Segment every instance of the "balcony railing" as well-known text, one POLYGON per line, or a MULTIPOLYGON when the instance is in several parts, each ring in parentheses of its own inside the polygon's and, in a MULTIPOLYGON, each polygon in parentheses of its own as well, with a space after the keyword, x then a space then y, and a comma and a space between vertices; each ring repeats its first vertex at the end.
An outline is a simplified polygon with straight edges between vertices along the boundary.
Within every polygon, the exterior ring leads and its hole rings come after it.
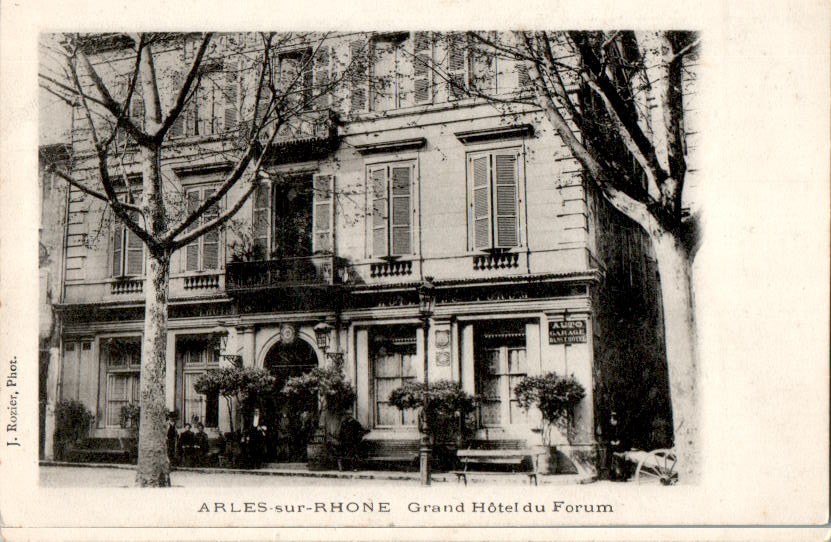
POLYGON ((274 288, 287 288, 303 286, 324 286, 333 284, 335 268, 333 256, 329 255, 307 257, 294 257, 261 261, 241 262, 231 262, 226 265, 226 291, 231 292, 238 292, 274 288))

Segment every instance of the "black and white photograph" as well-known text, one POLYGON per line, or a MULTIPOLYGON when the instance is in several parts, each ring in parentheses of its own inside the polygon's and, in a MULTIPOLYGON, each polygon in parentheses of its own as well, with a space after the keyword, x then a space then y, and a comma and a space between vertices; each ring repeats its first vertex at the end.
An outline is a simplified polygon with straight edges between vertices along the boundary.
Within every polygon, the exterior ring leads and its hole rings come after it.
MULTIPOLYGON (((16 469, 29 501, 0 490, 0 527, 15 541, 58 536, 50 527, 251 527, 245 539, 266 536, 254 528, 286 527, 285 538, 317 536, 302 527, 535 527, 525 537, 572 536, 554 526, 820 525, 828 520, 828 32, 805 18, 829 9, 796 10, 770 2, 789 17, 777 30, 783 58, 810 42, 825 48, 812 59, 764 68, 805 72, 813 61, 820 77, 787 95, 796 126, 825 139, 806 143, 788 191, 776 145, 798 128, 765 134, 773 106, 751 106, 742 89, 787 84, 733 69, 724 44, 743 49, 748 29, 729 39, 731 17, 648 18, 504 20, 397 18, 380 24, 351 13, 347 22, 315 17, 224 25, 222 11, 189 25, 183 8, 172 26, 161 14, 90 26, 76 15, 64 24, 27 22, 29 108, 25 172, 11 183, 29 202, 16 209, 4 173, 3 268, 2 469, 16 469), (751 244, 784 269, 741 257, 751 244), (739 164, 750 155, 769 157, 777 169, 766 182, 764 162, 739 164), (8 265, 26 239, 24 267, 8 265), (25 235, 8 226, 19 211, 25 235), (19 325, 9 307, 26 307, 19 325), (48 507, 37 521, 24 510, 48 507), (742 150, 729 157, 728 140, 742 150)), ((391 530, 388 537, 436 537, 438 532, 391 530)), ((702 540, 740 534, 687 531, 702 540)), ((164 535, 111 530, 111 537, 164 535)), ((13 137, 7 116, 1 139, 13 137)), ((615 536, 586 530, 576 537, 615 536)))

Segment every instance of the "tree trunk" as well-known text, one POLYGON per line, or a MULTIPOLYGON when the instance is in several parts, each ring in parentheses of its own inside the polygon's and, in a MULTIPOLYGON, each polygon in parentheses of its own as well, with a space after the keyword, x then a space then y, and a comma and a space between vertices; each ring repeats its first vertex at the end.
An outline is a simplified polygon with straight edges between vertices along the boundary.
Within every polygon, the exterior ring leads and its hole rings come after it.
POLYGON ((695 332, 694 310, 691 285, 691 260, 683 246, 670 232, 660 232, 652 236, 660 274, 662 300, 664 313, 665 339, 673 420, 674 438, 681 483, 695 483, 699 472, 698 468, 700 443, 698 436, 698 413, 697 388, 698 376, 695 342, 695 332))
POLYGON ((155 254, 151 251, 148 274, 145 287, 146 293, 144 331, 142 350, 141 377, 141 404, 137 471, 136 482, 138 486, 163 487, 170 486, 170 468, 166 444, 166 421, 165 388, 167 330, 167 298, 169 275, 170 255, 166 252, 155 254))

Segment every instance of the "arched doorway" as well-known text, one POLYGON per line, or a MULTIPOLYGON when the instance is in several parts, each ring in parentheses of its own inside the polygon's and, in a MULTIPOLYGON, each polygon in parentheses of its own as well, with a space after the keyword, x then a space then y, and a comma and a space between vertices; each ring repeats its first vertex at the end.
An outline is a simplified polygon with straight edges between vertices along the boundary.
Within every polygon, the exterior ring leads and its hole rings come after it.
MULTIPOLYGON (((268 427, 270 438, 266 460, 282 462, 303 462, 307 460, 306 447, 316 428, 310 417, 299 412, 292 412, 290 407, 277 400, 273 411, 260 413, 264 422, 268 427)), ((289 378, 306 374, 318 366, 317 356, 311 345, 304 341, 298 339, 288 343, 281 342, 274 345, 267 353, 263 365, 268 371, 276 377, 281 387, 289 378)))

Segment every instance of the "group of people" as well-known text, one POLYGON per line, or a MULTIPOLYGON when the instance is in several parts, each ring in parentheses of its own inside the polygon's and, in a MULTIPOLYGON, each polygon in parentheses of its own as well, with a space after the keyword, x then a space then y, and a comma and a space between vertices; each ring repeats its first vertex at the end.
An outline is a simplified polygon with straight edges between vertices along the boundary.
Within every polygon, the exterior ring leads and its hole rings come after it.
POLYGON ((209 446, 207 435, 204 430, 204 425, 200 422, 196 423, 197 432, 193 433, 191 423, 186 423, 183 430, 180 434, 176 427, 174 418, 168 421, 167 442, 167 449, 168 457, 172 465, 179 465, 189 467, 202 466, 206 464, 209 446))

